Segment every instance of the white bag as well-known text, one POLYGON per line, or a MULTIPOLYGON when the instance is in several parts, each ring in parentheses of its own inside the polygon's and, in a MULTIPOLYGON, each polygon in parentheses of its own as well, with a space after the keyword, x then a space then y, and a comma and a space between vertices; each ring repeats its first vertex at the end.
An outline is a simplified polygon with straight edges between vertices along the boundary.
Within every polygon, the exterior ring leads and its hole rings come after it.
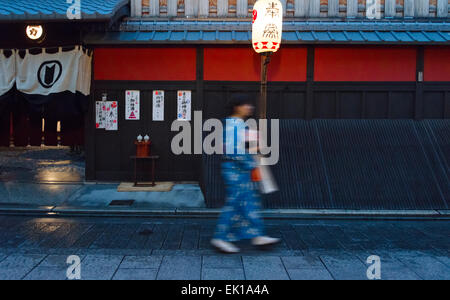
POLYGON ((271 171, 269 166, 263 165, 260 162, 260 158, 259 156, 257 160, 258 162, 258 167, 260 172, 261 178, 260 185, 260 190, 262 194, 267 194, 275 192, 279 190, 278 186, 271 171))

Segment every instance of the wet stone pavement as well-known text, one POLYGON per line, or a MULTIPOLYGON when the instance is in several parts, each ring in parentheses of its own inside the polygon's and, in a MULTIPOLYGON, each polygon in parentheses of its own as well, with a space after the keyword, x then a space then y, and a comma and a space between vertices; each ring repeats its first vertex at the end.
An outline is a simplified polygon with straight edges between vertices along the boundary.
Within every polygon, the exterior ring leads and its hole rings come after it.
POLYGON ((131 208, 138 209, 191 208, 205 208, 205 202, 199 185, 195 183, 176 184, 170 192, 117 192, 118 183, 84 183, 85 163, 82 154, 71 153, 69 147, 47 147, 13 148, 0 148, 0 206, 51 206, 70 207, 107 208, 112 200, 135 200, 131 208))
POLYGON ((47 146, 43 147, 26 147, 8 148, 0 147, 0 181, 5 182, 11 181, 45 183, 79 183, 84 181, 85 165, 84 158, 82 154, 71 153, 69 147, 58 147, 47 146))
POLYGON ((247 243, 240 243, 241 253, 234 255, 224 255, 216 252, 208 245, 216 224, 214 219, 164 219, 126 218, 119 219, 105 218, 45 218, 0 216, 0 279, 66 279, 67 257, 76 254, 81 260, 81 279, 154 279, 227 280, 322 279, 326 280, 341 279, 367 279, 367 258, 373 254, 381 258, 381 279, 450 279, 450 227, 448 221, 393 221, 327 220, 266 220, 267 231, 270 235, 282 238, 282 243, 271 249, 256 249, 247 243))

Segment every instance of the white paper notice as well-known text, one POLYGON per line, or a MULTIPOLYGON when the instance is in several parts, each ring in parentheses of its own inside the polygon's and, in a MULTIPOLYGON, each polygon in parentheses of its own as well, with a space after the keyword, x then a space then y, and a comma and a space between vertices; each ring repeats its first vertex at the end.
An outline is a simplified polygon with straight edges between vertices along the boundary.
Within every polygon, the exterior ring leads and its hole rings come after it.
POLYGON ((153 91, 153 121, 164 121, 164 91, 162 90, 157 90, 153 91))
POLYGON ((116 101, 107 101, 106 108, 106 122, 105 129, 109 131, 117 131, 118 129, 118 106, 116 101))
POLYGON ((125 103, 126 107, 125 112, 125 119, 128 120, 139 120, 140 118, 140 91, 138 90, 127 90, 125 93, 125 103))
POLYGON ((191 91, 178 91, 177 96, 178 94, 178 114, 177 119, 179 120, 186 121, 190 121, 191 119, 191 91))
POLYGON ((103 112, 106 111, 106 102, 104 101, 96 101, 96 128, 99 129, 104 129, 105 127, 105 118, 106 114, 103 112))

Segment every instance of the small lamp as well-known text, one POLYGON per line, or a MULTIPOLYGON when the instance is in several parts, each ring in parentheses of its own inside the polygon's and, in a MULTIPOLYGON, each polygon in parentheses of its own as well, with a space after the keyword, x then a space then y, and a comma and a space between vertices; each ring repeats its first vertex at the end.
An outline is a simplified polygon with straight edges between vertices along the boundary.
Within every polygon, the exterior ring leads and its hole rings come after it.
POLYGON ((29 39, 34 40, 39 40, 43 35, 43 27, 40 25, 28 25, 26 28, 26 34, 29 39))

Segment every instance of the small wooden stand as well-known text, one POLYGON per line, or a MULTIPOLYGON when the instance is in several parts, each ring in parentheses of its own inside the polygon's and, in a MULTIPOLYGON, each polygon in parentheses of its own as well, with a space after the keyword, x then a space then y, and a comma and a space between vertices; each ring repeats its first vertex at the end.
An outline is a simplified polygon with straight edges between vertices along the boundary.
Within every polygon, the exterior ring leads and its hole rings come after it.
POLYGON ((136 149, 136 156, 139 157, 146 157, 150 156, 150 148, 151 142, 149 141, 140 141, 142 142, 135 141, 136 149))
POLYGON ((142 157, 136 156, 132 156, 129 158, 134 160, 134 186, 137 187, 151 187, 155 186, 155 160, 160 158, 159 157, 159 156, 154 155, 152 156, 146 156, 142 157), (152 162, 152 172, 151 170, 152 178, 152 184, 146 184, 138 183, 137 174, 137 161, 140 160, 142 161, 147 160, 151 160, 152 162))

